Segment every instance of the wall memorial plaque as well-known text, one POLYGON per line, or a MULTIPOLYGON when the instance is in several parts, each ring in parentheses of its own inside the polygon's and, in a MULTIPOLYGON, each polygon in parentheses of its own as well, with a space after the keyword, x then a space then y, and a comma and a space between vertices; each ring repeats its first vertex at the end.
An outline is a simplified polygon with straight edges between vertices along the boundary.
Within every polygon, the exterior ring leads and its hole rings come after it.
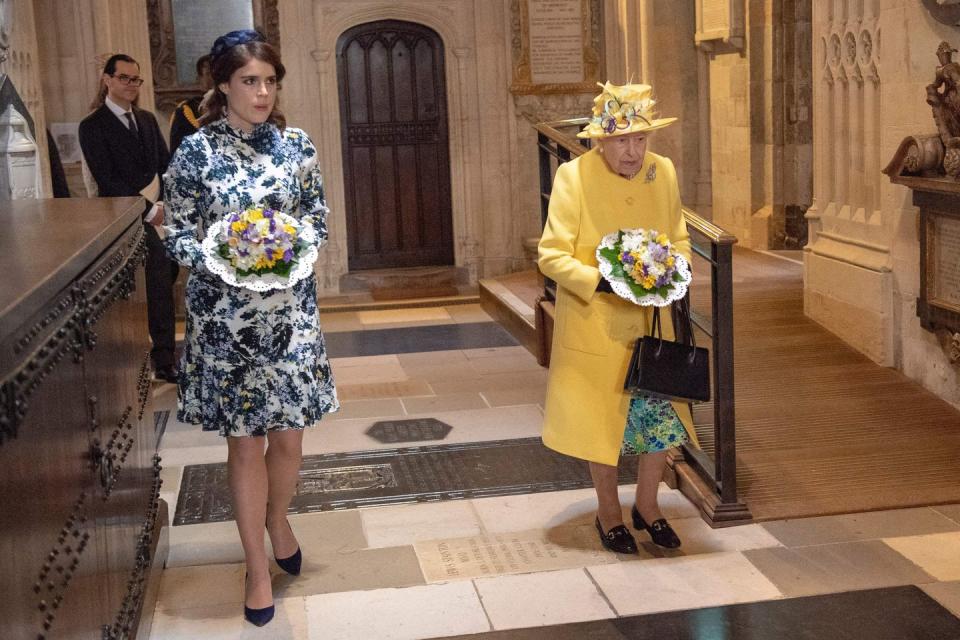
POLYGON ((697 0, 695 5, 696 11, 696 23, 695 42, 705 48, 711 48, 715 45, 721 43, 740 48, 744 47, 744 11, 743 0, 697 0))
POLYGON ((180 84, 189 85, 196 82, 196 60, 202 56, 208 54, 213 43, 219 36, 229 31, 241 29, 250 29, 254 27, 253 9, 250 0, 207 0, 200 2, 193 0, 172 0, 177 79, 180 84))
POLYGON ((595 92, 601 66, 601 0, 513 0, 511 7, 513 22, 513 60, 514 70, 511 91, 516 94, 578 93, 595 92))
POLYGON ((960 312, 960 219, 938 215, 930 220, 930 254, 928 258, 930 270, 928 285, 928 296, 930 303, 960 312))

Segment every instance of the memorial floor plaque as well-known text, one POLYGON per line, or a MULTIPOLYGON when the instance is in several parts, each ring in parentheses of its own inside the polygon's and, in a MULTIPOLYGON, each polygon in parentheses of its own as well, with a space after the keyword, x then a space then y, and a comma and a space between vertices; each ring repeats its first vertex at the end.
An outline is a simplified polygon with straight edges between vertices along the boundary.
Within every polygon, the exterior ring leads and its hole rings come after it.
MULTIPOLYGON (((539 437, 473 443, 438 445, 306 456, 300 471, 301 480, 290 507, 290 514, 347 509, 370 506, 523 494, 587 488, 592 486, 587 463, 558 454, 544 447, 539 437)), ((225 463, 185 466, 173 525, 181 525, 232 520, 232 513, 225 463)), ((620 484, 633 484, 636 476, 636 456, 624 458, 620 471, 620 484)))
POLYGON ((470 323, 422 326, 399 328, 325 333, 327 355, 334 358, 439 351, 514 346, 519 344, 508 332, 495 322, 470 323))
POLYGON ((462 538, 415 542, 414 547, 426 580, 430 582, 441 582, 453 579, 468 579, 516 573, 540 572, 619 562, 616 555, 602 549, 592 526, 578 526, 549 532, 537 531, 481 535, 462 538))
POLYGON ((452 429, 451 426, 434 418, 426 418, 422 419, 414 419, 379 421, 373 424, 365 433, 381 443, 404 443, 445 439, 452 429))

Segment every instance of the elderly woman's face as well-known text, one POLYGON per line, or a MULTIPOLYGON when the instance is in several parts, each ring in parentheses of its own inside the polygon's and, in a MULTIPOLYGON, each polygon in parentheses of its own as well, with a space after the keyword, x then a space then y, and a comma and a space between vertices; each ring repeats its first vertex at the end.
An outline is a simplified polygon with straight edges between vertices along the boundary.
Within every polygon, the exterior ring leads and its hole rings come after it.
POLYGON ((601 154, 611 170, 625 177, 631 177, 641 170, 646 150, 648 133, 644 132, 638 132, 599 140, 601 154))

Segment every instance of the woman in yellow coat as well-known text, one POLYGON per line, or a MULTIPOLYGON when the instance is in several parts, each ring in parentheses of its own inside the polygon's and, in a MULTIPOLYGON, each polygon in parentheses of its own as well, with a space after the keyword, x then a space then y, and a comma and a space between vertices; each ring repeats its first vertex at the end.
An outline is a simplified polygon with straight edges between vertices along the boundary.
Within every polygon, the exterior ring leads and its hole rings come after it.
MULTIPOLYGON (((579 135, 599 142, 591 151, 557 168, 547 221, 539 246, 539 270, 557 283, 555 321, 543 433, 543 444, 561 453, 588 461, 598 500, 597 529, 605 548, 624 553, 637 553, 636 541, 624 526, 617 488, 617 466, 621 452, 640 453, 635 506, 631 510, 635 528, 646 530, 658 545, 674 548, 681 543, 657 506, 657 490, 669 449, 695 436, 688 406, 644 397, 632 399, 622 388, 635 339, 649 331, 652 314, 651 307, 640 307, 613 294, 597 268, 596 249, 603 236, 620 229, 646 228, 664 233, 680 254, 690 260, 690 243, 682 212, 675 168, 670 160, 646 150, 650 132, 673 123, 677 118, 655 118, 651 87, 639 84, 618 86, 607 83, 595 101, 592 120, 579 135)), ((673 339, 672 326, 666 313, 663 330, 665 337, 673 339)))

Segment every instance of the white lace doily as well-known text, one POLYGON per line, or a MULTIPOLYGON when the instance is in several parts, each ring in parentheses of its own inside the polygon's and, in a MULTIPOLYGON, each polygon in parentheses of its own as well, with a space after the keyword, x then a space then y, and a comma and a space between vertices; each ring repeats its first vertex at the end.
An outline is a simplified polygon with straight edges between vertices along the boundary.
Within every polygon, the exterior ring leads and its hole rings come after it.
POLYGON ((289 275, 285 277, 274 274, 239 276, 229 260, 218 254, 219 238, 224 229, 225 219, 214 223, 209 227, 201 245, 205 266, 229 285, 259 292, 289 288, 313 273, 313 266, 318 256, 318 246, 315 230, 311 225, 300 225, 298 241, 306 244, 297 257, 289 275))
POLYGON ((673 287, 668 293, 666 298, 656 293, 640 296, 636 296, 624 279, 612 276, 612 265, 601 254, 601 249, 615 247, 619 231, 615 231, 603 237, 596 251, 599 269, 602 275, 610 284, 614 292, 622 298, 641 306, 650 306, 665 307, 685 296, 692 277, 688 261, 682 256, 677 255, 675 264, 676 272, 682 277, 681 281, 672 283, 673 287))

